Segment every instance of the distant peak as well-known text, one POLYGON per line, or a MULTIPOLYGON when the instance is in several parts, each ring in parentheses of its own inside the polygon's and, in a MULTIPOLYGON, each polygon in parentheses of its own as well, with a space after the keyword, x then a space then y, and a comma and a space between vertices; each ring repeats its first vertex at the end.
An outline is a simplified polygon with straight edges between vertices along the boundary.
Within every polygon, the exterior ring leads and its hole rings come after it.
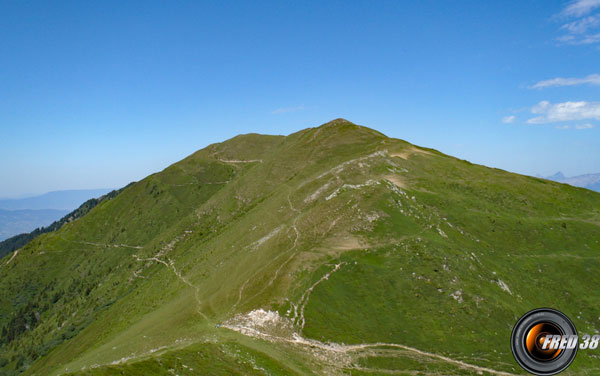
POLYGON ((363 135, 367 135, 379 137, 387 137, 379 132, 370 128, 358 125, 348 120, 341 118, 337 118, 319 126, 315 128, 310 128, 316 131, 315 135, 319 134, 328 135, 335 135, 337 136, 343 134, 350 136, 354 135, 356 136, 363 135))
POLYGON ((548 177, 549 180, 555 180, 566 179, 565 175, 561 172, 560 171, 556 173, 555 174, 548 177))
POLYGON ((355 125, 355 124, 345 119, 341 118, 337 118, 335 119, 330 121, 322 125, 324 127, 336 125, 345 124, 350 124, 355 125))

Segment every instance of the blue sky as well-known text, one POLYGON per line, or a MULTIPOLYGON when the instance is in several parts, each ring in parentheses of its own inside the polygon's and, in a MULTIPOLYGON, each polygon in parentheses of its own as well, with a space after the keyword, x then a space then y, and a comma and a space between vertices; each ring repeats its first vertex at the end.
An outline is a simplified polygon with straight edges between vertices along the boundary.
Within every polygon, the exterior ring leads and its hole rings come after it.
POLYGON ((118 187, 162 169, 202 147, 244 133, 287 134, 340 117, 396 137, 478 163, 520 173, 548 175, 560 170, 567 176, 600 171, 600 0, 541 1, 390 1, 160 2, 2 1, 0 9, 0 198, 63 189, 118 187))

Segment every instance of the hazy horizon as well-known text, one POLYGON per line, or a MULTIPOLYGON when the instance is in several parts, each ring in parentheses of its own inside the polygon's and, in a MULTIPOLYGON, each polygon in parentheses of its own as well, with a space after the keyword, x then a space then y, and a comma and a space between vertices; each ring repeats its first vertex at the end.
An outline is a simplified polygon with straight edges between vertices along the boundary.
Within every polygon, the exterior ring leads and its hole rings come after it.
MULTIPOLYGON (((16 196, 8 197, 0 196, 0 201, 11 200, 21 200, 30 198, 34 198, 54 193, 69 192, 84 192, 107 191, 111 191, 119 188, 113 187, 95 187, 91 188, 71 189, 66 189, 47 191, 43 192, 31 193, 24 193, 16 196)), ((1 204, 0 209, 2 209, 1 204)))
MULTIPOLYGON (((39 197, 50 193, 70 191, 87 191, 106 190, 108 191, 121 188, 132 182, 140 180, 153 173, 159 172, 170 165, 179 161, 184 158, 172 162, 154 171, 149 172, 147 175, 141 176, 137 179, 129 181, 117 187, 97 187, 93 186, 85 187, 66 187, 63 189, 54 189, 46 191, 31 192, 19 193, 12 196, 0 196, 0 200, 16 200, 39 197)), ((549 178, 558 173, 563 173, 565 178, 570 178, 585 175, 600 173, 600 171, 592 171, 581 174, 573 175, 566 174, 562 171, 557 170, 546 174, 537 173, 533 174, 523 174, 526 175, 536 177, 549 178)), ((426 145, 417 145, 426 147, 426 145)), ((491 168, 496 166, 487 166, 491 168)), ((510 172, 519 172, 506 170, 510 172)))

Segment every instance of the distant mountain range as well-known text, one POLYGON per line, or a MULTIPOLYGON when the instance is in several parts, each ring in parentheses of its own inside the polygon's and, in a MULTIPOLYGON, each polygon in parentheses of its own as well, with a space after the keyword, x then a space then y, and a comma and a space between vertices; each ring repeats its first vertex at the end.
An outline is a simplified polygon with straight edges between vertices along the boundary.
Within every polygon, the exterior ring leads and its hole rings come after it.
POLYGON ((4 240, 14 235, 31 231, 39 227, 47 226, 57 219, 62 217, 69 212, 65 210, 46 209, 42 210, 6 210, 0 209, 0 241, 4 240))
POLYGON ((50 192, 37 196, 15 199, 0 199, 0 242, 18 234, 28 233, 38 228, 47 226, 58 220, 70 212, 77 208, 83 203, 90 199, 99 197, 109 192, 109 189, 91 189, 87 190, 72 190, 56 191, 50 192))
POLYGON ((572 177, 566 177, 562 172, 558 172, 555 174, 550 176, 544 177, 546 179, 568 184, 579 187, 581 187, 600 192, 600 173, 579 175, 572 177))
POLYGON ((25 226, 20 227, 18 231, 14 230, 15 224, 19 224, 25 221, 18 215, 27 216, 28 212, 41 213, 46 212, 42 210, 4 211, 0 208, 0 230, 5 226, 10 230, 12 224, 13 228, 12 234, 15 236, 3 236, 0 240, 0 259, 7 254, 14 251, 23 246, 38 236, 42 234, 59 230, 64 225, 82 217, 99 204, 116 197, 125 187, 118 190, 114 190, 97 198, 91 198, 83 203, 76 209, 70 212, 65 213, 59 217, 55 217, 64 211, 56 210, 47 210, 55 219, 45 219, 43 225, 29 225, 30 230, 22 230, 25 226), (4 212, 8 220, 6 224, 2 224, 3 214, 4 212))
POLYGON ((0 209, 9 210, 43 210, 50 209, 66 211, 71 211, 75 209, 88 199, 101 196, 111 191, 113 189, 88 189, 84 190, 65 190, 49 192, 41 195, 23 198, 13 199, 0 199, 0 209))

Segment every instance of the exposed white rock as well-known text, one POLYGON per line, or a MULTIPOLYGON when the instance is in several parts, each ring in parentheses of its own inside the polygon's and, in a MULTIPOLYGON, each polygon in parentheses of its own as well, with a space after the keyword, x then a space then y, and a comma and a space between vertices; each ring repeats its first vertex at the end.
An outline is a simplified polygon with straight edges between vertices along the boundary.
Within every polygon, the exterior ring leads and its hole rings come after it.
POLYGON ((462 303, 463 301, 462 295, 462 291, 460 290, 458 290, 453 293, 449 295, 454 298, 458 303, 462 303))

